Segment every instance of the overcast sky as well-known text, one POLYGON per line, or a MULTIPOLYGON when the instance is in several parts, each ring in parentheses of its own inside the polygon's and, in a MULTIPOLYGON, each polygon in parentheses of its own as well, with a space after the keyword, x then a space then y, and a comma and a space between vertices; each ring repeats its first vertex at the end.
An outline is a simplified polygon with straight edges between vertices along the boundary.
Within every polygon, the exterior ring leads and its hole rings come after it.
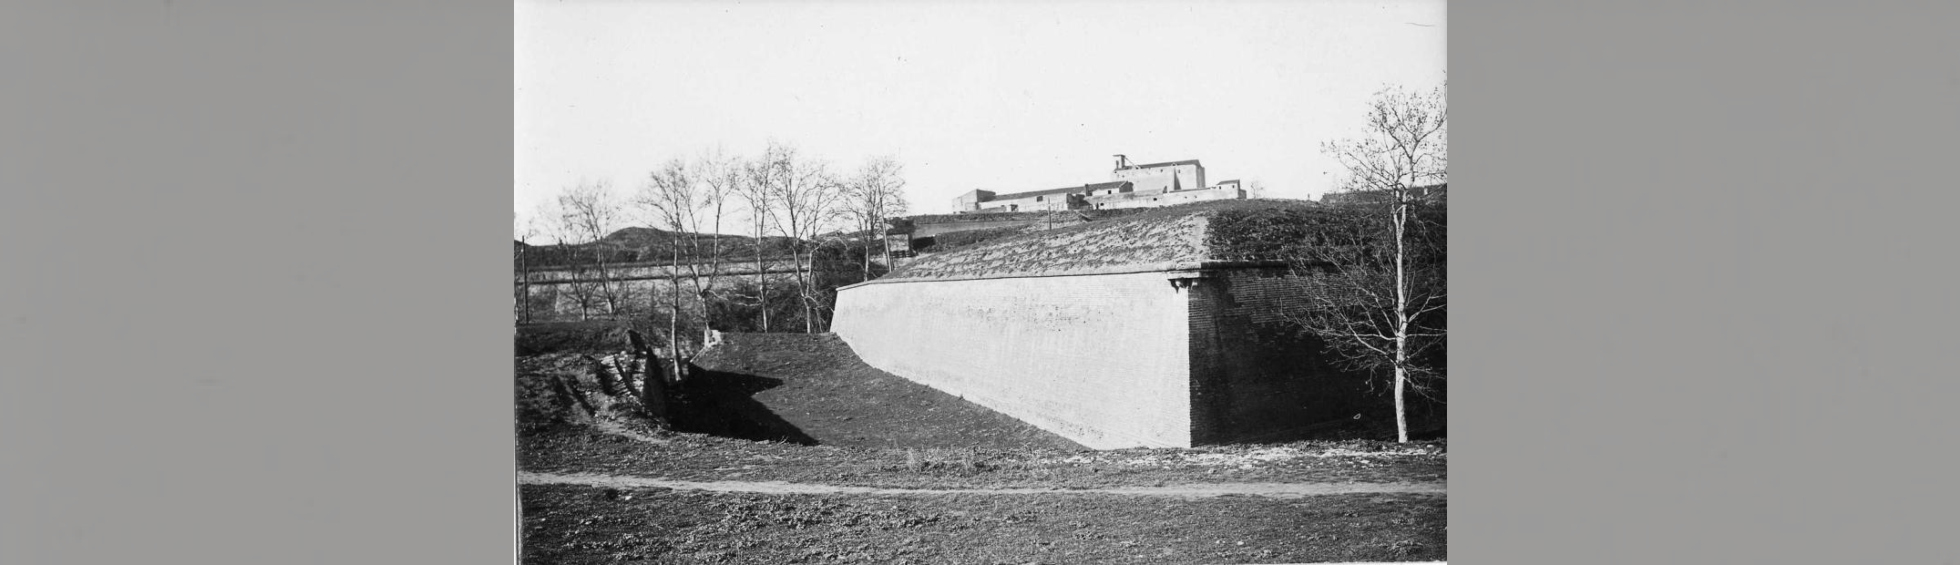
POLYGON ((948 213, 954 196, 975 188, 1007 193, 1107 181, 1115 153, 1142 163, 1200 158, 1208 180, 1262 180, 1273 197, 1313 198, 1329 189, 1336 166, 1318 152, 1321 141, 1357 135, 1368 97, 1387 84, 1429 89, 1446 79, 1446 7, 1443 1, 876 2, 641 2, 572 0, 516 3, 514 212, 528 216, 537 203, 582 180, 605 180, 620 194, 636 191, 659 163, 717 147, 743 156, 759 154, 770 138, 784 141, 847 172, 872 155, 893 154, 903 163, 912 213, 948 213))

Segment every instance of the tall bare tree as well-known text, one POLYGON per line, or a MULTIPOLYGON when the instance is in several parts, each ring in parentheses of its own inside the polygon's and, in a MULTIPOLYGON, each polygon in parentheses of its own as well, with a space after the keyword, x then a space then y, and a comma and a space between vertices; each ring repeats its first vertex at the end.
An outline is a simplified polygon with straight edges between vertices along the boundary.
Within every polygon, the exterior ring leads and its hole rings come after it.
MULTIPOLYGON (((863 231, 863 276, 868 279, 872 276, 871 259, 874 253, 873 245, 884 249, 883 229, 887 219, 901 216, 906 212, 907 204, 903 194, 905 184, 902 165, 893 156, 879 156, 864 163, 844 187, 844 211, 856 229, 863 231)), ((885 249, 885 262, 888 269, 891 264, 889 252, 885 249)))
POLYGON ((671 358, 682 361, 690 356, 681 339, 681 319, 687 318, 699 323, 706 332, 708 325, 710 296, 720 275, 723 239, 719 234, 730 194, 740 179, 740 171, 732 161, 718 152, 703 155, 692 163, 673 158, 652 175, 635 200, 653 224, 670 230, 669 244, 671 260, 670 271, 676 275, 671 284, 669 341, 671 358), (681 273, 685 275, 698 308, 691 314, 683 310, 688 303, 682 292, 681 273))
MULTIPOLYGON (((698 198, 694 179, 688 165, 679 159, 672 159, 652 174, 634 201, 648 213, 650 223, 667 228, 670 259, 667 269, 671 275, 678 275, 681 269, 683 249, 688 247, 686 240, 693 228, 693 218, 698 198)), ((677 361, 681 358, 680 321, 683 316, 682 284, 675 277, 669 276, 670 295, 669 306, 668 357, 677 361)), ((658 291, 649 291, 649 311, 657 311, 658 291)))
POLYGON ((692 217, 691 227, 693 248, 698 259, 690 264, 691 278, 700 306, 700 315, 704 344, 713 329, 710 324, 710 305, 722 272, 724 238, 721 233, 723 222, 727 217, 729 205, 743 183, 743 173, 739 159, 733 158, 717 148, 698 156, 695 166, 699 194, 697 211, 692 217), (705 246, 701 243, 704 232, 708 241, 705 246))
POLYGON ((576 242, 584 239, 580 229, 570 221, 560 198, 555 197, 539 203, 534 214, 534 219, 543 236, 552 240, 552 244, 533 251, 540 264, 554 265, 567 272, 553 277, 562 279, 550 287, 555 311, 562 298, 569 298, 578 309, 579 320, 590 319, 591 310, 603 303, 589 265, 580 256, 582 251, 576 242))
POLYGON ((1442 378, 1440 368, 1422 364, 1423 355, 1446 340, 1446 329, 1440 321, 1448 300, 1441 256, 1443 249, 1442 205, 1427 189, 1447 182, 1447 134, 1445 86, 1421 92, 1389 87, 1377 93, 1366 114, 1366 133, 1362 137, 1324 143, 1321 150, 1339 161, 1346 172, 1339 190, 1349 193, 1342 211, 1353 215, 1352 229, 1307 248, 1324 292, 1315 293, 1316 305, 1298 320, 1327 341, 1330 350, 1352 367, 1390 376, 1395 409, 1398 441, 1409 441, 1405 391, 1425 392, 1424 381, 1442 378))
POLYGON ((520 278, 517 296, 518 306, 515 319, 520 323, 527 323, 532 320, 531 309, 531 267, 535 249, 532 242, 540 236, 542 231, 537 215, 525 216, 514 214, 514 236, 516 240, 514 251, 520 278))
POLYGON ((814 271, 815 241, 828 230, 836 226, 843 213, 843 186, 831 176, 825 163, 800 156, 792 147, 771 147, 772 160, 770 166, 775 169, 766 188, 777 206, 770 208, 772 223, 780 234, 788 239, 799 301, 804 312, 805 332, 812 333, 819 332, 817 311, 821 298, 814 271))
POLYGON ((757 283, 757 301, 760 319, 759 331, 768 332, 771 328, 768 303, 768 282, 765 263, 767 228, 776 204, 771 188, 779 174, 779 161, 783 160, 788 147, 772 142, 761 156, 738 165, 741 172, 740 182, 734 185, 734 194, 745 203, 753 232, 755 275, 757 283))
POLYGON ((617 316, 621 308, 620 300, 623 295, 614 280, 610 250, 600 241, 625 218, 619 202, 606 181, 587 181, 569 187, 557 197, 559 220, 563 232, 587 243, 599 281, 599 295, 606 305, 608 316, 617 316))

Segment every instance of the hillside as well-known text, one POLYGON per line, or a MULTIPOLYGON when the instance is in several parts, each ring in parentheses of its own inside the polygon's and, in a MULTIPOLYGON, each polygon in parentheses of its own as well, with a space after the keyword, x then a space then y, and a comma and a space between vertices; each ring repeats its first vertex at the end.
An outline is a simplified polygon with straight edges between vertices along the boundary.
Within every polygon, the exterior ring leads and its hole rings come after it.
MULTIPOLYGON (((670 246, 679 238, 693 237, 704 250, 698 254, 693 252, 691 242, 684 240, 680 258, 683 263, 712 258, 710 250, 719 242, 719 255, 725 259, 753 259, 757 252, 756 239, 749 236, 722 234, 690 234, 645 227, 628 227, 613 232, 594 242, 557 245, 530 245, 513 240, 513 261, 527 261, 531 268, 544 268, 577 264, 590 264, 602 256, 607 263, 646 263, 663 264, 673 262, 673 251, 670 246)), ((789 255, 791 237, 766 237, 761 240, 763 257, 774 258, 789 255)))

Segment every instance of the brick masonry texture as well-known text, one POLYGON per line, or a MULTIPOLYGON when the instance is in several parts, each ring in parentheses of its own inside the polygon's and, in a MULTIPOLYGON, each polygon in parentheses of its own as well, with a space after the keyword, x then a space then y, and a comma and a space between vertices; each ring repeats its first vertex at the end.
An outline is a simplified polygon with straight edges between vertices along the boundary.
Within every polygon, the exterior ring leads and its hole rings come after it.
POLYGON ((1229 269, 1210 272, 1189 289, 1193 443, 1209 444, 1283 437, 1289 431, 1362 413, 1377 413, 1381 402, 1370 402, 1365 377, 1335 369, 1327 360, 1320 341, 1297 331, 1284 317, 1307 306, 1308 285, 1283 269, 1229 269))
POLYGON ((833 329, 867 364, 1010 415, 1094 449, 1191 446, 1190 308, 1183 291, 1175 290, 1162 272, 1136 274, 867 284, 840 291, 833 329))

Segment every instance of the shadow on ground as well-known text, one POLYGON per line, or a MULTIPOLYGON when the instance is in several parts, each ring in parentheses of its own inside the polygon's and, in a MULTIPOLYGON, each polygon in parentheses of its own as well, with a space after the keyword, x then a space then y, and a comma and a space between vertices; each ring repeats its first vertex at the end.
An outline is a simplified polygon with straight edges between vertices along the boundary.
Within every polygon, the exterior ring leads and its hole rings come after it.
POLYGON ((1049 432, 951 395, 865 365, 843 341, 830 334, 728 334, 720 345, 696 359, 694 383, 712 390, 693 417, 724 428, 726 432, 702 431, 731 437, 758 438, 805 438, 812 444, 858 447, 975 448, 1042 448, 1083 449, 1080 445, 1049 432))
POLYGON ((685 385, 679 388, 677 402, 672 415, 675 430, 757 441, 778 441, 803 445, 815 445, 819 442, 754 398, 756 393, 779 387, 785 382, 781 379, 734 372, 709 370, 696 367, 685 385))

